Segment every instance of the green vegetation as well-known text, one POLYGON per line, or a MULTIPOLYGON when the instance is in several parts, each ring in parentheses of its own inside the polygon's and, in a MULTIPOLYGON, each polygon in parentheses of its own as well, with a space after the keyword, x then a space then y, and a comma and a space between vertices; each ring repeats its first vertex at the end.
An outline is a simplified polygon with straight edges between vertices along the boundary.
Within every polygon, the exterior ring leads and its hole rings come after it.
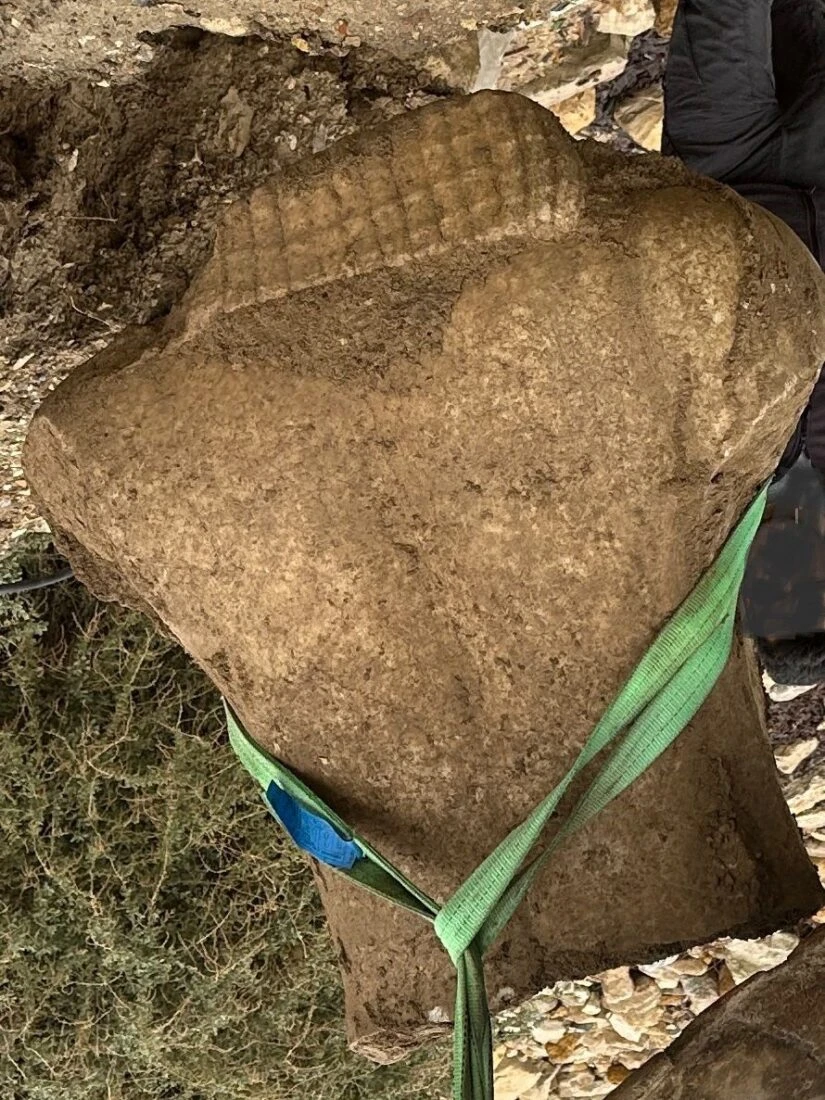
MULTIPOLYGON (((447 1052, 379 1070, 345 1050, 338 969, 308 870, 282 837, 226 743, 217 693, 181 650, 134 613, 98 603, 75 582, 0 602, 0 1093, 5 1100, 404 1100, 433 1100, 446 1092, 447 1052)), ((43 539, 31 541, 0 565, 0 581, 52 571, 55 560, 43 539)))

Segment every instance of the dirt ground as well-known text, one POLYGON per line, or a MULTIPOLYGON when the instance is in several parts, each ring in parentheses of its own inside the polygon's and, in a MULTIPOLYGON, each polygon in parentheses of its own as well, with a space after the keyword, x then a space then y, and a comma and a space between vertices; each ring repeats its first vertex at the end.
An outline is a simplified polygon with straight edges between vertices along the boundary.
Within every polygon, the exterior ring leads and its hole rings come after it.
POLYGON ((544 19, 547 15, 593 4, 591 0, 529 0, 521 3, 496 0, 361 0, 343 5, 336 0, 255 0, 176 2, 171 0, 8 0, 4 6, 0 56, 0 71, 24 71, 51 82, 57 74, 86 74, 96 69, 104 78, 109 74, 127 78, 139 71, 140 58, 135 56, 134 40, 141 34, 151 36, 175 26, 195 26, 213 33, 232 36, 259 35, 268 39, 302 37, 311 43, 323 41, 349 48, 365 45, 394 58, 417 58, 442 48, 445 43, 482 24, 501 29, 518 23, 544 19))
POLYGON ((215 227, 226 205, 246 194, 267 175, 360 127, 448 93, 447 86, 403 61, 379 68, 368 49, 339 56, 327 50, 309 54, 286 41, 227 37, 185 27, 138 44, 139 70, 131 79, 114 82, 78 76, 51 87, 7 75, 0 80, 0 351, 6 364, 0 372, 0 524, 6 533, 38 526, 19 463, 19 450, 29 419, 41 397, 77 363, 105 345, 125 325, 149 321, 165 313, 182 293, 208 252, 215 227))

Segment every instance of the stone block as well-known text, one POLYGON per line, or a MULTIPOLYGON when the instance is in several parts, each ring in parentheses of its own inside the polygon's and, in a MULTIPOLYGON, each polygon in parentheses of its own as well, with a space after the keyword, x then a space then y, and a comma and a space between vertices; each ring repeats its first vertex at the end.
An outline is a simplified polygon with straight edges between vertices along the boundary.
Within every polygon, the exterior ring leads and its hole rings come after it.
MULTIPOLYGON (((178 639, 231 701, 252 735, 284 760, 420 887, 442 901, 566 772, 596 721, 662 625, 697 581, 776 462, 825 357, 822 274, 790 230, 728 191, 660 158, 625 158, 569 138, 550 113, 522 96, 486 93, 425 108, 342 143, 278 176, 229 209, 208 263, 170 316, 151 329, 133 330, 76 372, 46 400, 31 429, 26 455, 28 477, 77 573, 101 596, 143 609, 178 639)), ((823 894, 781 794, 764 730, 760 684, 749 644, 740 642, 709 701, 672 750, 561 851, 489 956, 492 1000, 522 998, 555 981, 664 957, 719 934, 760 935, 819 908, 823 894)), ((453 1000, 453 970, 428 925, 316 866, 316 875, 343 970, 350 1041, 377 1060, 391 1061, 445 1028, 453 1000)))

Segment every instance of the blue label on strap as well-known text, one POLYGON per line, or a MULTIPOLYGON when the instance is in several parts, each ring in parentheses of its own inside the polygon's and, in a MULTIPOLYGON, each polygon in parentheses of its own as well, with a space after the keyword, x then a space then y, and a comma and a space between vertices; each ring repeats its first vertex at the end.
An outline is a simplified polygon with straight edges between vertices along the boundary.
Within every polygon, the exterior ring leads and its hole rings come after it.
POLYGON ((361 850, 355 842, 343 838, 334 827, 320 817, 308 810, 273 781, 268 786, 265 799, 295 844, 302 850, 319 861, 336 869, 349 870, 362 856, 361 850))

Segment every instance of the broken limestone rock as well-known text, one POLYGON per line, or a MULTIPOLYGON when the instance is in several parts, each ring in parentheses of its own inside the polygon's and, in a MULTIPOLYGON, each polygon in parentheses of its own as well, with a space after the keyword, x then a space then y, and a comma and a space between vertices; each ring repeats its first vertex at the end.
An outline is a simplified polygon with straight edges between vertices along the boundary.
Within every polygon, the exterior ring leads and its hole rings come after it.
POLYGON ((719 994, 718 984, 715 976, 711 972, 698 976, 685 976, 682 980, 682 987, 688 999, 691 1010, 696 1016, 718 1000, 719 994))
POLYGON ((597 107, 596 88, 591 87, 560 103, 554 104, 550 108, 567 132, 574 135, 593 123, 596 117, 597 107))
POLYGON ((556 1095, 562 1100, 585 1100, 585 1098, 601 1098, 613 1091, 611 1084, 604 1080, 600 1080, 592 1070, 586 1067, 570 1068, 562 1071, 556 1083, 556 1095))
POLYGON ((798 945, 800 937, 790 932, 778 932, 761 940, 745 940, 733 939, 722 942, 713 952, 724 959, 736 984, 740 984, 757 972, 771 969, 784 962, 798 945))
POLYGON ((656 19, 654 27, 658 34, 669 37, 672 32, 673 25, 678 7, 679 0, 653 0, 654 7, 656 14, 656 19))
MULTIPOLYGON (((127 333, 50 395, 33 424, 25 455, 29 477, 78 573, 101 596, 144 609, 179 639, 231 701, 251 734, 287 763, 421 888, 443 901, 566 772, 596 721, 662 625, 706 569, 781 452, 825 356, 821 273, 793 234, 757 207, 659 157, 631 160, 569 139, 551 114, 522 96, 485 93, 410 113, 281 174, 229 211, 210 260, 173 314, 156 328, 127 333)), ((737 642, 730 664, 704 708, 667 755, 565 846, 489 955, 489 989, 519 1000, 554 981, 662 957, 719 934, 758 935, 818 909, 823 894, 780 792, 762 721, 761 691, 749 645, 737 642)), ((373 1058, 390 1061, 446 1027, 455 975, 430 926, 318 866, 317 876, 344 976, 350 1039, 373 1058)))
POLYGON ((662 994, 661 990, 655 981, 645 975, 636 981, 633 995, 625 1001, 613 1006, 613 1015, 611 1023, 617 1015, 634 1031, 645 1032, 657 1023, 660 1017, 660 1005, 662 994))
POLYGON ((538 1083, 543 1075, 540 1068, 513 1058, 506 1057, 495 1067, 495 1100, 519 1100, 527 1091, 538 1083))
POLYGON ((601 33, 620 35, 633 38, 653 28, 657 17, 653 0, 609 0, 598 18, 597 26, 601 33))
POLYGON ((790 775, 818 749, 820 743, 818 737, 813 737, 784 744, 775 749, 775 757, 778 769, 785 775, 790 775))
POLYGON ((820 1100, 825 1094, 825 1007, 821 993, 825 985, 825 928, 802 943, 787 962, 770 972, 758 974, 710 1007, 665 1051, 632 1075, 611 1095, 616 1100, 788 1100, 820 1100))
POLYGON ((495 86, 501 90, 516 91, 548 107, 564 102, 586 89, 611 80, 624 71, 627 63, 629 40, 617 34, 603 33, 596 29, 587 11, 575 8, 565 18, 531 22, 509 31, 501 54, 495 86))
POLYGON ((622 1005, 629 1003, 635 992, 634 982, 628 967, 620 967, 608 971, 598 976, 601 987, 601 999, 605 1009, 619 1011, 622 1005))
POLYGON ((614 114, 614 121, 625 130, 634 141, 644 149, 657 152, 661 149, 663 126, 664 107, 663 92, 661 88, 653 88, 638 93, 620 103, 616 108, 614 114))
POLYGON ((790 810, 796 817, 804 814, 825 802, 825 774, 820 771, 816 771, 809 775, 792 779, 786 785, 785 793, 790 810))

